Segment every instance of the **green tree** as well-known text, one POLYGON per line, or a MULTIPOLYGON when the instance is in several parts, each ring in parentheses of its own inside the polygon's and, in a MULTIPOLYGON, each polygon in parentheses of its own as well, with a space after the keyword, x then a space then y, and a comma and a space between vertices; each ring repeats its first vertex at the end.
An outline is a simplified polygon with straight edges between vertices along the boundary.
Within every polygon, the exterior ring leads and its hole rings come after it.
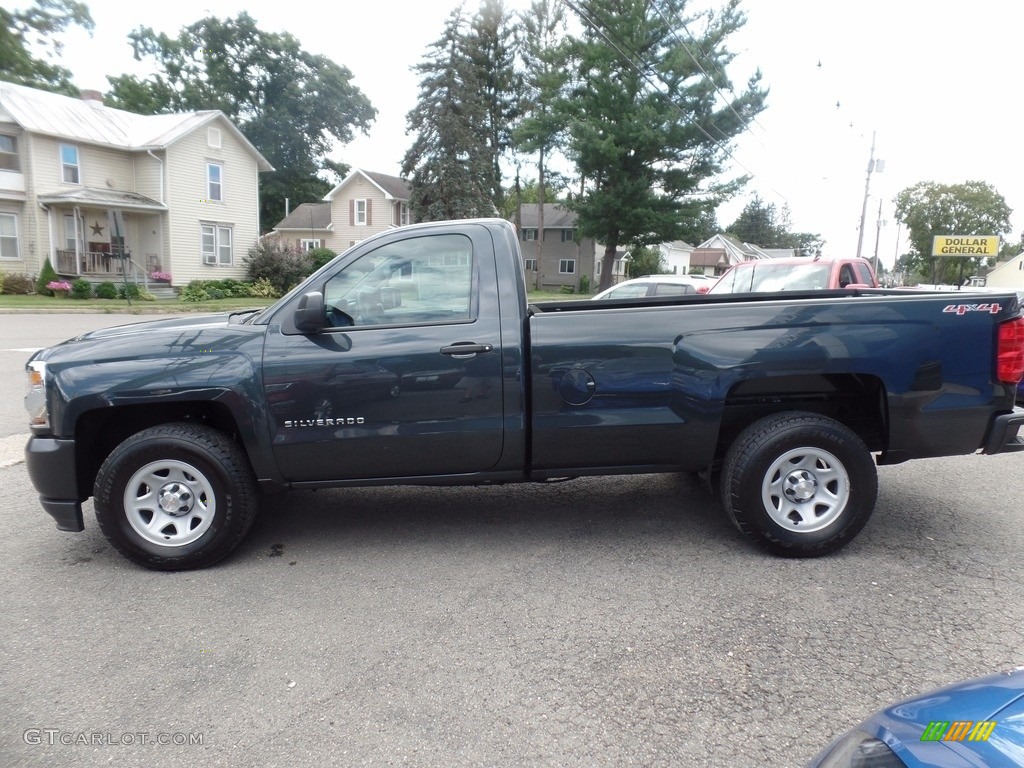
POLYGON ((327 157, 336 147, 352 141, 356 130, 366 133, 377 112, 366 97, 352 82, 352 72, 324 56, 305 52, 297 39, 286 32, 263 32, 246 12, 233 19, 205 18, 185 28, 174 38, 142 26, 129 35, 137 60, 154 59, 157 72, 142 80, 129 75, 108 78, 113 88, 107 104, 143 114, 218 109, 225 113, 277 170, 260 176, 260 226, 268 230, 284 215, 285 197, 295 200, 319 199, 331 186, 325 178, 347 170, 327 157))
POLYGON ((498 209, 504 197, 501 162, 507 155, 512 145, 512 132, 521 110, 519 95, 522 90, 522 77, 516 72, 514 38, 510 17, 501 0, 483 0, 479 10, 470 22, 467 42, 467 50, 480 88, 478 96, 482 101, 482 137, 490 167, 487 181, 489 194, 494 207, 498 209))
POLYGON ((564 4, 561 0, 533 0, 529 11, 521 13, 519 19, 520 55, 524 72, 523 81, 522 119, 512 136, 518 152, 536 156, 538 175, 535 198, 528 201, 539 204, 537 258, 542 261, 545 229, 543 204, 548 202, 548 190, 552 181, 549 177, 548 163, 551 152, 559 145, 564 134, 564 126, 551 106, 563 93, 569 74, 563 64, 564 35, 566 28, 564 4))
POLYGON ((0 80, 77 97, 80 91, 72 82, 72 73, 66 68, 53 62, 61 57, 62 43, 58 36, 72 26, 79 26, 91 33, 95 26, 86 5, 72 0, 37 0, 33 5, 21 12, 0 7, 0 80), (42 59, 35 55, 34 51, 42 51, 42 59))
POLYGON ((812 256, 819 254, 823 246, 823 242, 819 234, 791 232, 789 208, 784 206, 780 211, 774 204, 765 203, 756 193, 734 222, 727 228, 727 232, 743 242, 766 248, 794 249, 799 255, 812 256))
POLYGON ((629 278, 634 278, 665 273, 665 264, 659 249, 647 246, 639 246, 631 249, 627 263, 627 273, 629 278))
POLYGON ((760 72, 754 74, 741 94, 723 95, 733 90, 725 71, 733 57, 724 41, 746 21, 735 0, 731 0, 721 11, 685 18, 686 0, 579 0, 571 5, 584 23, 584 32, 574 45, 572 68, 576 73, 568 96, 557 104, 568 129, 568 152, 586 186, 572 201, 582 233, 605 244, 600 288, 610 285, 614 255, 621 245, 644 245, 679 239, 688 228, 686 219, 695 219, 737 190, 744 180, 713 181, 723 170, 731 142, 764 107, 765 92, 759 88, 760 72), (699 65, 692 51, 702 52, 699 65))
POLYGON ((895 199, 897 220, 907 228, 911 250, 901 262, 906 271, 915 271, 929 283, 958 283, 961 275, 974 275, 982 264, 982 258, 940 258, 931 256, 933 237, 944 235, 1005 235, 1011 231, 1009 218, 1012 212, 1005 200, 991 185, 980 181, 970 181, 960 184, 941 184, 934 182, 920 182, 901 191, 895 199))
POLYGON ((418 102, 407 116, 408 132, 415 135, 414 142, 403 158, 402 174, 410 179, 412 208, 418 221, 434 221, 492 215, 497 211, 492 195, 493 163, 485 139, 487 115, 479 74, 468 45, 467 20, 461 7, 454 10, 447 20, 441 37, 429 46, 427 55, 414 69, 421 79, 418 102))

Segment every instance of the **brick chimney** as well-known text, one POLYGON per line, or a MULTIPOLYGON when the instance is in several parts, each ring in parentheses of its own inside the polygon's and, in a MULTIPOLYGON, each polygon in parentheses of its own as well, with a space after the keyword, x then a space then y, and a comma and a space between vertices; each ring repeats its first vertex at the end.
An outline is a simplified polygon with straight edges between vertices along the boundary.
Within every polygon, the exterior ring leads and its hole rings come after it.
POLYGON ((81 100, 98 104, 99 105, 103 105, 103 93, 97 90, 87 90, 83 89, 79 92, 81 100))

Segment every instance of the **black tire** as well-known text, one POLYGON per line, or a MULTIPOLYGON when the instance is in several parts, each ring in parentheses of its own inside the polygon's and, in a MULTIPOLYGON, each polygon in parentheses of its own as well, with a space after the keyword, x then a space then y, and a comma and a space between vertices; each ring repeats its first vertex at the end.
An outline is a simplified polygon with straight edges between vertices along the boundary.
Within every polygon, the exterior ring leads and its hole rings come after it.
POLYGON ((790 557, 815 557, 833 552, 843 547, 859 533, 872 514, 877 498, 877 471, 871 454, 861 439, 845 425, 821 415, 805 412, 779 413, 757 421, 739 435, 728 451, 721 476, 722 500, 730 519, 741 533, 770 553, 790 557))
POLYGON ((94 490, 94 508, 100 528, 111 544, 130 560, 155 570, 185 570, 210 566, 234 550, 250 529, 257 513, 259 495, 253 474, 244 451, 221 432, 201 425, 184 423, 158 426, 141 431, 125 440, 106 458, 98 473, 94 490))

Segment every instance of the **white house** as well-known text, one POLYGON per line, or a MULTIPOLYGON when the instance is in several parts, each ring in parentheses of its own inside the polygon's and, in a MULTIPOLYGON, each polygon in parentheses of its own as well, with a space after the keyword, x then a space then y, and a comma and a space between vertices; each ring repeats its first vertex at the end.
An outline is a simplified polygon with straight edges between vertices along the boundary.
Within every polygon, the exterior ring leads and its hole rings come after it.
POLYGON ((137 279, 155 272, 169 273, 177 286, 195 279, 239 278, 245 275, 243 257, 258 235, 258 173, 274 169, 221 111, 145 116, 103 106, 99 92, 83 92, 82 100, 0 81, 0 271, 37 275, 47 257, 61 277, 100 280, 128 273, 137 279))

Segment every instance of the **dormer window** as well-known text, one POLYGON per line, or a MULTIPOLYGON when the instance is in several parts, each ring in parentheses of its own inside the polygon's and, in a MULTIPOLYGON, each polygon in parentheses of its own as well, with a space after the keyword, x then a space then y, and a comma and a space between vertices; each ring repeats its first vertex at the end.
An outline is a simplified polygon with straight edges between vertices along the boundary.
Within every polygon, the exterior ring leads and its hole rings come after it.
POLYGON ((15 136, 4 134, 0 134, 0 170, 14 171, 16 172, 20 171, 20 164, 17 146, 17 140, 15 136))
POLYGON ((81 184, 80 175, 79 154, 77 146, 65 144, 60 144, 61 176, 63 182, 69 184, 81 184))

